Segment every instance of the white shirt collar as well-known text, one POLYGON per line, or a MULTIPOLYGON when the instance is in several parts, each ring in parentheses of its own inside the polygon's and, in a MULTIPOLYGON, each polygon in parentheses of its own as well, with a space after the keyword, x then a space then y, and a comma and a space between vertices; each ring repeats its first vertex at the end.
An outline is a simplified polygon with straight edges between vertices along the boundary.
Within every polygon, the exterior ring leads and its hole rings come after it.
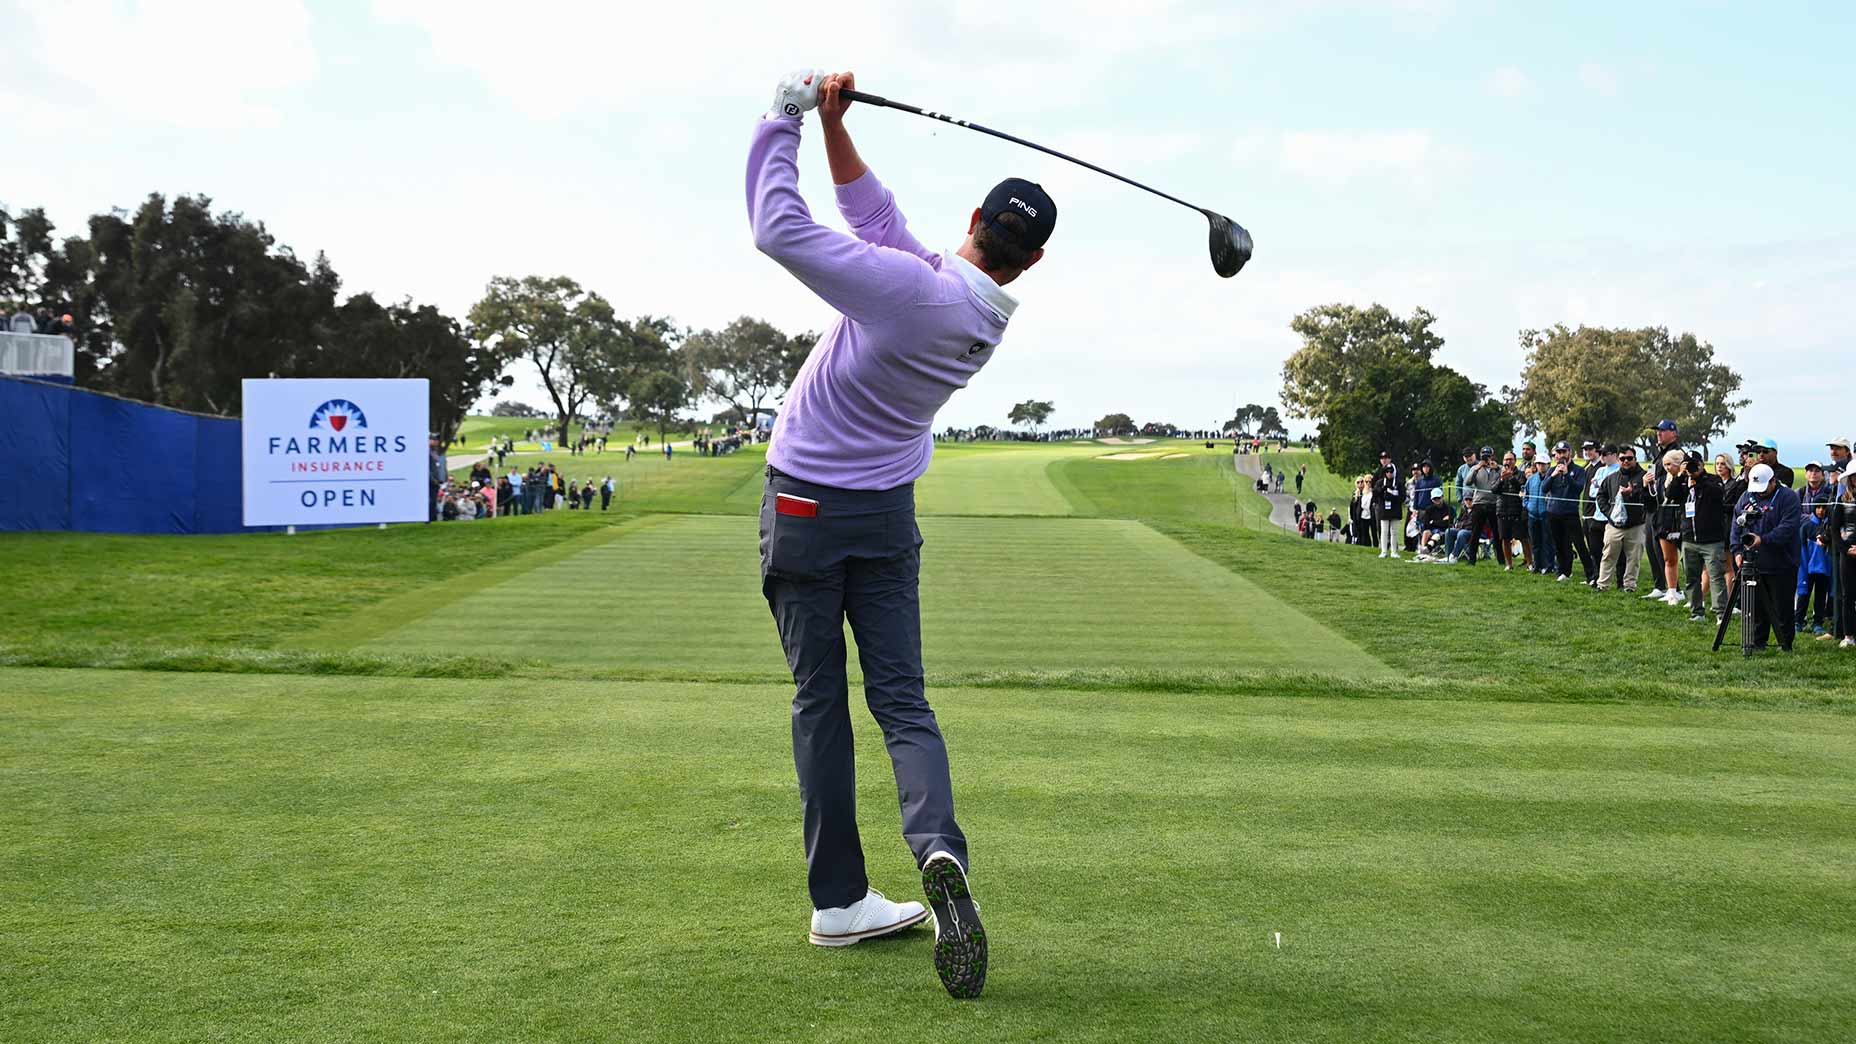
POLYGON ((970 262, 950 249, 943 254, 944 267, 948 268, 965 281, 974 294, 1003 320, 1009 320, 1018 305, 1018 300, 1005 291, 1002 286, 970 262))

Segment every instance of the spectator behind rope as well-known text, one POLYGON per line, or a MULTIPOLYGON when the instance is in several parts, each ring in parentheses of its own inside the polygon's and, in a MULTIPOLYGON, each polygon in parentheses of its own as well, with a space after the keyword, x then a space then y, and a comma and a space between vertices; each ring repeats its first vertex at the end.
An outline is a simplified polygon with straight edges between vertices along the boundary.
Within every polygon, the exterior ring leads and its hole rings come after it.
POLYGON ((1578 512, 1586 480, 1586 471, 1573 461, 1570 443, 1561 440, 1553 448, 1553 461, 1543 484, 1548 527, 1558 579, 1561 583, 1570 577, 1575 552, 1588 580, 1596 577, 1596 565, 1586 543, 1578 512))
POLYGON ((1504 454, 1495 489, 1496 503, 1496 557, 1506 571, 1512 571, 1514 555, 1513 545, 1525 531, 1524 480, 1517 468, 1514 454, 1510 452, 1504 454))
POLYGON ((1556 552, 1550 530, 1546 485, 1549 476, 1546 460, 1534 460, 1526 478, 1524 493, 1529 542, 1533 550, 1533 563, 1530 567, 1531 572, 1547 574, 1556 572, 1556 552))
MULTIPOLYGON (((1476 464, 1471 468, 1467 478, 1469 530, 1477 537, 1470 542, 1465 562, 1474 566, 1478 555, 1480 537, 1485 530, 1493 534, 1499 533, 1496 517, 1498 508, 1496 487, 1502 474, 1495 464, 1493 447, 1484 446, 1478 451, 1476 464)), ((1498 551, 1498 561, 1502 557, 1498 551)))
POLYGON ((1607 522, 1598 586, 1600 592, 1612 588, 1615 580, 1626 591, 1635 593, 1645 549, 1647 520, 1652 506, 1647 483, 1647 473, 1636 462, 1635 447, 1624 446, 1618 449, 1619 467, 1604 479, 1599 490, 1598 499, 1606 514, 1607 522))
POLYGON ((1726 545, 1727 523, 1722 480, 1719 475, 1709 473, 1700 452, 1690 451, 1685 454, 1681 469, 1673 475, 1665 495, 1680 504, 1680 545, 1683 551, 1682 571, 1686 577, 1686 599, 1689 605, 1691 621, 1704 621, 1704 588, 1713 612, 1718 615, 1724 608, 1731 586, 1728 574, 1729 558, 1726 545))
POLYGON ((1765 649, 1770 632, 1776 631, 1780 649, 1790 651, 1793 638, 1793 605, 1789 593, 1793 590, 1800 560, 1799 535, 1802 508, 1797 493, 1779 483, 1771 466, 1763 462, 1752 469, 1747 478, 1747 488, 1732 512, 1730 540, 1742 572, 1751 567, 1761 582, 1751 586, 1756 591, 1753 649, 1765 649))

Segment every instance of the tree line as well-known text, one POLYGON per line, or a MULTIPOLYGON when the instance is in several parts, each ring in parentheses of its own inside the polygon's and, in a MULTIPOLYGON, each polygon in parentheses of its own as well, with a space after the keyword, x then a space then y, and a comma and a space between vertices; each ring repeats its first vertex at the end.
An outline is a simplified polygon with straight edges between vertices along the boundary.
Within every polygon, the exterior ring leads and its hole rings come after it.
POLYGON ((1737 397, 1741 375, 1714 360, 1712 345, 1687 332, 1673 337, 1666 328, 1619 329, 1557 326, 1519 333, 1526 357, 1518 383, 1496 393, 1432 359, 1445 342, 1432 330, 1436 317, 1420 307, 1404 318, 1377 304, 1365 308, 1339 303, 1308 309, 1290 322, 1304 343, 1283 365, 1282 401, 1291 416, 1316 420, 1323 459, 1336 474, 1368 471, 1385 449, 1401 464, 1428 456, 1443 466, 1467 446, 1509 447, 1521 429, 1546 438, 1624 443, 1636 441, 1660 418, 1675 420, 1688 442, 1704 444, 1723 434, 1749 400, 1737 397))
POLYGON ((412 300, 383 303, 365 291, 343 297, 341 277, 321 252, 306 263, 258 222, 234 211, 214 212, 209 197, 149 195, 133 212, 116 209, 90 217, 82 234, 60 235, 42 209, 0 212, 0 301, 44 306, 74 315, 77 384, 159 405, 226 416, 240 413, 240 380, 250 377, 425 377, 431 383, 431 426, 448 440, 476 402, 511 385, 511 364, 530 366, 552 401, 554 424, 564 442, 572 419, 598 413, 668 427, 679 413, 707 398, 727 405, 726 417, 747 423, 766 411, 793 379, 818 335, 807 332, 789 335, 758 319, 741 317, 720 330, 682 328, 661 315, 621 318, 608 300, 564 276, 495 277, 463 321, 412 300))

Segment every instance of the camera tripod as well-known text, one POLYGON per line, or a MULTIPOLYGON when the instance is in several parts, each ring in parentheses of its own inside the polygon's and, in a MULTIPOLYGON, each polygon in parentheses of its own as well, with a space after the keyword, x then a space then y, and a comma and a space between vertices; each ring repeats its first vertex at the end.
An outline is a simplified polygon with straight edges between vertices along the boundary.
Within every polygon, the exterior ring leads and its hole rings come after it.
POLYGON ((1741 644, 1743 656, 1751 657, 1754 651, 1756 604, 1760 594, 1760 580, 1755 568, 1755 558, 1749 553, 1741 561, 1735 571, 1734 583, 1726 602, 1711 650, 1719 652, 1738 603, 1741 619, 1741 644))

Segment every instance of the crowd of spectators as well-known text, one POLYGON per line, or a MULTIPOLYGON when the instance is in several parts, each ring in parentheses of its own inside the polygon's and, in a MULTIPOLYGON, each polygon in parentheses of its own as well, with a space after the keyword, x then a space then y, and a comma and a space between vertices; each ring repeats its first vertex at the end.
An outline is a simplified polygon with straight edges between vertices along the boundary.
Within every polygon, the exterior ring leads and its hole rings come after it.
POLYGON ((16 304, 7 319, 5 329, 9 333, 75 336, 76 328, 73 316, 69 313, 55 314, 50 308, 40 307, 34 313, 24 301, 16 304))
POLYGON ((1468 566, 1491 557, 1506 571, 1521 570, 1569 583, 1576 577, 1595 592, 1628 592, 1686 610, 1694 622, 1720 618, 1739 578, 1751 592, 1752 648, 1791 648, 1796 633, 1856 649, 1856 472, 1849 438, 1829 439, 1824 460, 1812 460, 1800 473, 1779 461, 1776 442, 1751 440, 1712 457, 1683 445, 1677 424, 1664 419, 1642 445, 1556 442, 1544 458, 1529 441, 1517 453, 1485 446, 1463 450, 1461 462, 1447 478, 1432 459, 1403 469, 1382 453, 1378 469, 1357 478, 1344 524, 1336 511, 1324 520, 1298 503, 1298 525, 1306 536, 1322 535, 1376 548, 1379 558, 1468 566))

